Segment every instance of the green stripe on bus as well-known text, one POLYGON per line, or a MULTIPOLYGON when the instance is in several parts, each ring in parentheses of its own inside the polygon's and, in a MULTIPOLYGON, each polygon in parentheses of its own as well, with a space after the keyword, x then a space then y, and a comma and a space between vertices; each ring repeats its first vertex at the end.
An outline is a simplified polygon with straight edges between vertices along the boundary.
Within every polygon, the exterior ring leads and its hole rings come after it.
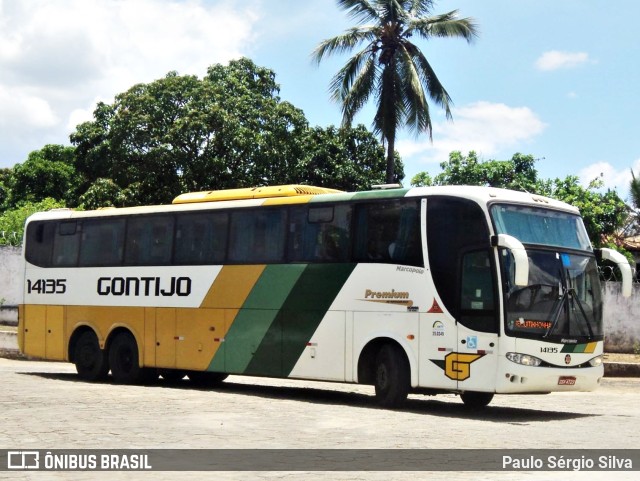
POLYGON ((288 376, 293 369, 304 349, 334 300, 355 268, 355 264, 312 264, 305 269, 269 329, 244 374, 257 374, 271 376, 288 376))
POLYGON ((358 192, 353 195, 352 200, 380 199, 381 198, 403 198, 409 190, 407 187, 403 189, 387 189, 371 191, 358 192))
POLYGON ((250 293, 226 334, 223 349, 219 349, 209 366, 208 370, 212 371, 240 373, 244 372, 265 336, 294 285, 305 269, 305 264, 267 266, 250 293))

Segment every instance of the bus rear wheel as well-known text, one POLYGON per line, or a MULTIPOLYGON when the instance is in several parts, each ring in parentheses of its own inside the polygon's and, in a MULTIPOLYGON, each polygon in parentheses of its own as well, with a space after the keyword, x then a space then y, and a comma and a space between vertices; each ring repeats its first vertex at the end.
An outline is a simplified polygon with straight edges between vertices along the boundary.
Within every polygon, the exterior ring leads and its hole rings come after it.
POLYGON ((375 378, 374 383, 375 387, 376 399, 379 405, 386 408, 393 408, 401 406, 406 400, 410 387, 410 368, 405 354, 398 345, 386 344, 379 351, 376 357, 375 374, 375 378))
POLYGON ((109 367, 106 353, 100 348, 97 336, 93 331, 85 331, 80 335, 75 344, 73 355, 76 368, 79 377, 83 380, 92 382, 106 380, 109 371, 109 367))
POLYGON ((468 391, 460 393, 460 396, 465 406, 471 409, 480 409, 486 407, 490 403, 494 396, 494 393, 483 392, 468 391))
POLYGON ((133 335, 128 332, 121 332, 116 335, 111 344, 109 350, 109 363, 114 381, 120 384, 135 384, 148 382, 157 376, 157 371, 140 367, 139 361, 139 353, 137 344, 133 335))

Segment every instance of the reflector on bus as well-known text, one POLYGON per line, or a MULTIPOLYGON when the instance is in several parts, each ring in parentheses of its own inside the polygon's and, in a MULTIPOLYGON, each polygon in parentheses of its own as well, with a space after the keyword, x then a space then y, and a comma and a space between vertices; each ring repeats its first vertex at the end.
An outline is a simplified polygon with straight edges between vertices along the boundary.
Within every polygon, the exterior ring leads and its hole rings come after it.
POLYGON ((179 204, 205 202, 212 202, 232 200, 241 200, 280 197, 307 196, 322 194, 342 193, 343 191, 327 188, 303 185, 283 185, 281 186, 271 186, 248 188, 229 189, 223 190, 196 192, 181 194, 173 200, 172 204, 179 204))

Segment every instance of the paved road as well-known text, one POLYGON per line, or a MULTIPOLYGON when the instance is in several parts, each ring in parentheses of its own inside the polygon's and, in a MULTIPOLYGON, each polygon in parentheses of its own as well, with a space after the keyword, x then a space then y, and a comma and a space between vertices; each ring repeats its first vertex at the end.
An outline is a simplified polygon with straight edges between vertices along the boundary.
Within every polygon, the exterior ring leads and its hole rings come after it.
MULTIPOLYGON (((442 395, 435 397, 411 396, 405 409, 397 411, 377 409, 373 402, 371 387, 230 376, 222 389, 212 390, 192 388, 187 381, 171 385, 159 383, 149 386, 123 386, 111 384, 91 384, 77 381, 74 368, 71 364, 0 359, 0 449, 40 449, 263 448, 533 448, 640 448, 640 379, 607 378, 600 390, 592 393, 559 393, 541 396, 496 396, 489 408, 478 414, 465 409, 456 395, 442 395)), ((445 479, 450 480, 487 478, 486 473, 382 473, 378 472, 304 473, 295 472, 233 473, 133 473, 50 473, 0 472, 0 478, 21 479, 141 479, 377 479, 445 479)), ((614 474, 605 472, 575 473, 490 473, 489 478, 500 480, 533 479, 556 479, 565 481, 591 479, 638 479, 638 471, 614 474)))

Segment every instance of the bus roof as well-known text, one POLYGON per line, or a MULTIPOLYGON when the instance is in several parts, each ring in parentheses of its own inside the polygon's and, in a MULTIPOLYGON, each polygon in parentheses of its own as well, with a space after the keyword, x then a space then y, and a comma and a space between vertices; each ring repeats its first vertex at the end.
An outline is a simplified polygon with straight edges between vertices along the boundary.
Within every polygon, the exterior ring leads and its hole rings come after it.
POLYGON ((228 200, 240 200, 283 197, 304 196, 337 193, 343 192, 335 189, 303 185, 283 185, 281 186, 267 186, 261 187, 232 189, 186 193, 180 195, 173 200, 173 204, 193 203, 204 202, 216 202, 228 200))
POLYGON ((34 214, 29 220, 40 219, 98 217, 152 213, 187 211, 229 208, 254 207, 271 205, 353 201, 362 201, 387 198, 442 196, 453 196, 473 200, 482 205, 492 202, 518 203, 556 209, 578 214, 578 209, 566 203, 549 198, 523 192, 479 186, 441 186, 389 189, 354 192, 343 192, 338 190, 309 186, 288 185, 266 187, 189 193, 178 196, 172 204, 163 205, 100 209, 89 211, 75 211, 71 209, 60 209, 34 214))

